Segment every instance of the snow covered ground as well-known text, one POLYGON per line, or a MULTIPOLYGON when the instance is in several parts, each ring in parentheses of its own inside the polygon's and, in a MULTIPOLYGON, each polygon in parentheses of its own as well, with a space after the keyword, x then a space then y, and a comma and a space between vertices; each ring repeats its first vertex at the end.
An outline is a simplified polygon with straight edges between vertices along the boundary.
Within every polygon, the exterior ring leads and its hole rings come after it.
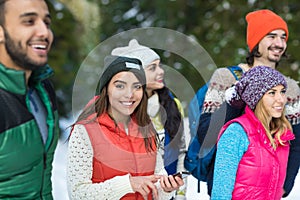
MULTIPOLYGON (((67 134, 67 131, 59 141, 58 146, 55 153, 53 168, 53 174, 52 178, 53 184, 53 190, 54 200, 69 200, 68 195, 66 181, 66 169, 67 149, 68 143, 66 142, 67 134)), ((197 180, 193 177, 189 175, 187 182, 187 200, 209 200, 209 196, 207 194, 206 183, 202 182, 200 183, 200 187, 201 193, 197 193, 197 180)), ((292 191, 288 197, 282 200, 300 200, 300 175, 298 174, 295 185, 292 191)), ((186 134, 187 144, 189 140, 189 135, 187 130, 186 134)), ((188 127, 186 123, 184 127, 188 127)))
MULTIPOLYGON (((189 175, 187 186, 188 184, 187 191, 187 200, 209 200, 209 196, 207 194, 206 183, 202 182, 200 183, 200 187, 201 193, 197 193, 197 181, 194 177, 190 176, 189 175)), ((300 175, 298 174, 295 185, 292 191, 288 197, 286 198, 282 198, 282 200, 300 200, 300 175)))

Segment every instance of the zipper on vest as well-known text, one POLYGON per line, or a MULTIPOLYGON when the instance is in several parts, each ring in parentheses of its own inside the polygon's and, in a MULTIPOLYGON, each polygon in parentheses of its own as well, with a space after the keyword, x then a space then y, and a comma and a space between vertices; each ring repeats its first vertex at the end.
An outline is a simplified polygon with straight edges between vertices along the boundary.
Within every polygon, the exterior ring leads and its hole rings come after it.
POLYGON ((47 166, 46 165, 47 155, 44 151, 43 156, 43 162, 44 170, 45 170, 47 166))
POLYGON ((139 172, 138 171, 138 165, 136 157, 134 151, 133 153, 133 148, 134 150, 132 143, 131 142, 127 137, 127 141, 128 141, 130 145, 131 151, 133 155, 134 162, 136 167, 135 168, 135 173, 139 172))
POLYGON ((44 180, 44 178, 45 170, 47 166, 46 164, 47 156, 46 152, 44 152, 43 155, 43 167, 42 178, 41 185, 40 194, 40 198, 41 200, 44 199, 43 196, 44 180))

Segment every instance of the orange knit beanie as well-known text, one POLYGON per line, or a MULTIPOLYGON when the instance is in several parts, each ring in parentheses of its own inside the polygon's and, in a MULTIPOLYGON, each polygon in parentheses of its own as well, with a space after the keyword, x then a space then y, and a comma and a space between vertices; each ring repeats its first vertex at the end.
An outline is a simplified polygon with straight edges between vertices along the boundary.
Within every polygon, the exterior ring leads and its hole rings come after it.
POLYGON ((286 34, 286 42, 288 39, 288 28, 286 23, 280 16, 269 10, 265 9, 263 10, 259 10, 251 12, 246 15, 246 20, 248 24, 247 31, 247 42, 250 53, 251 52, 255 46, 259 43, 261 39, 269 33, 273 31, 273 30, 280 29, 284 30, 286 34))

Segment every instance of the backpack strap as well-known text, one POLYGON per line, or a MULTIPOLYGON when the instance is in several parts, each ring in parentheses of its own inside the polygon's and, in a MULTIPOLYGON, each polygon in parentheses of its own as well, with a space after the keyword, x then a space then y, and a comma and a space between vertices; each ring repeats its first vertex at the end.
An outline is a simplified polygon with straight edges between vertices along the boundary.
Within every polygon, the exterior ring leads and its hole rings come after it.
POLYGON ((239 66, 228 66, 227 69, 229 69, 232 74, 236 80, 239 80, 241 77, 243 73, 242 67, 241 69, 239 66))

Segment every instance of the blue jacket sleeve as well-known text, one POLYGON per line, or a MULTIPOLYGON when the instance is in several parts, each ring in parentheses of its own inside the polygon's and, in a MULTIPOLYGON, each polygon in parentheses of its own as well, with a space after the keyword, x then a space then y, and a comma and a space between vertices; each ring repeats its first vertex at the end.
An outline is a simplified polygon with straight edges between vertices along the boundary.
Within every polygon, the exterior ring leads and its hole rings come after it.
POLYGON ((211 200, 231 200, 235 182, 237 169, 240 161, 243 155, 247 150, 249 145, 249 141, 246 133, 241 125, 237 123, 233 123, 227 128, 221 137, 218 143, 214 172, 213 184, 211 200))

